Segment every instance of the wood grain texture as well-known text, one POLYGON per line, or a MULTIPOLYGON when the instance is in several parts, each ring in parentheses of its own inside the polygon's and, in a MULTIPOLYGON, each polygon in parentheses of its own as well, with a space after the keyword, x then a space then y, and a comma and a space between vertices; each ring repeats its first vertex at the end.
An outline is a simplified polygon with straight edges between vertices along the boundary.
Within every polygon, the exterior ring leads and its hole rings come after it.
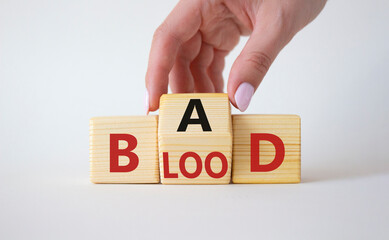
MULTIPOLYGON (((90 180, 94 183, 159 183, 158 148, 157 138, 158 116, 122 116, 120 117, 95 117, 90 120, 90 180), (136 169, 130 172, 110 172, 110 134, 132 134, 137 140, 137 146, 133 151, 139 158, 139 163, 136 169)), ((119 165, 125 165, 129 163, 129 158, 125 156, 119 156, 119 165)), ((129 145, 124 141, 119 141, 119 149, 125 148, 129 145)))
MULTIPOLYGON (((232 179, 232 183, 300 183, 300 178, 301 167, 300 160, 301 156, 300 133, 300 117, 296 115, 233 115, 232 119, 234 140, 233 138, 233 156, 232 179), (250 159, 251 155, 250 146, 250 133, 268 133, 276 135, 283 141, 285 148, 285 155, 283 163, 276 169, 270 172, 250 172, 250 159)), ((267 164, 274 160, 275 153, 275 148, 269 141, 260 141, 260 164, 267 164)))
MULTIPOLYGON (((158 133, 161 182, 164 184, 226 184, 230 183, 231 177, 232 133, 232 127, 231 120, 230 105, 227 94, 217 94, 171 94, 163 95, 160 100, 159 124, 158 133), (186 132, 176 132, 181 121, 190 99, 201 99, 204 109, 212 131, 210 132, 204 132, 200 124, 189 124, 186 132), (191 179, 187 178, 180 172, 179 165, 179 158, 186 152, 195 152, 201 157, 203 169, 201 173, 197 178, 191 179), (204 168, 204 163, 206 156, 210 153, 216 151, 221 152, 226 157, 228 164, 227 174, 220 178, 213 178, 208 175, 204 168), (178 173, 178 178, 165 178, 164 173, 163 156, 163 152, 169 153, 169 167, 170 173, 178 173)), ((221 160, 216 157, 211 161, 211 168, 216 173, 220 172, 222 167, 221 160)), ((196 169, 196 161, 192 158, 188 158, 185 165, 188 172, 193 173, 196 169)), ((197 112, 194 110, 191 118, 197 118, 197 112)))

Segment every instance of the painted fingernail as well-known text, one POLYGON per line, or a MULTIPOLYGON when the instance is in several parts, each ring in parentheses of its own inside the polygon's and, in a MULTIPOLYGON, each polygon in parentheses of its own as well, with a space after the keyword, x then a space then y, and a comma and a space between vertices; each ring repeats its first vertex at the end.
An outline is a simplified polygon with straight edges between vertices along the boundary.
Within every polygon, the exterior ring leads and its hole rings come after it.
POLYGON ((254 87, 250 84, 246 82, 244 82, 240 84, 236 92, 235 93, 235 101, 238 108, 241 112, 244 112, 248 107, 252 97, 254 93, 254 87))
POLYGON ((147 88, 145 92, 145 97, 144 102, 145 100, 144 104, 145 110, 145 114, 148 115, 149 113, 149 96, 147 88))

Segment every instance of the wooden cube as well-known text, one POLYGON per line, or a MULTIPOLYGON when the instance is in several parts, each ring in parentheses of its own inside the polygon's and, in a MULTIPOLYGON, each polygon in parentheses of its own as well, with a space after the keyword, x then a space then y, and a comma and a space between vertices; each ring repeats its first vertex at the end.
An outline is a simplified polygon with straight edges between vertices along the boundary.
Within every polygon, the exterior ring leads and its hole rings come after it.
POLYGON ((296 115, 233 115, 232 118, 234 139, 233 140, 233 156, 232 183, 296 183, 300 182, 300 123, 300 117, 296 115))
POLYGON ((158 116, 129 116, 127 117, 95 117, 90 120, 90 178, 92 183, 159 183, 158 147, 157 138, 158 116))
POLYGON ((160 102, 158 138, 159 138, 159 151, 161 182, 164 184, 226 184, 230 183, 231 178, 232 132, 230 106, 228 95, 220 93, 206 94, 166 94, 161 97, 160 102))

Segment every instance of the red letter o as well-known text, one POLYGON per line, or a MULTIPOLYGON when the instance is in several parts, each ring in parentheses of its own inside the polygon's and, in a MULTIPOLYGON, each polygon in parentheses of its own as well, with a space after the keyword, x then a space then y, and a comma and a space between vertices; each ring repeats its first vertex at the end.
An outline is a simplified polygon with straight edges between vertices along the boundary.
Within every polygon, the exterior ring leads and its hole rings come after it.
POLYGON ((195 178, 199 176, 202 170, 202 162, 200 156, 194 152, 185 152, 181 157, 179 163, 180 170, 183 175, 184 176, 188 178, 195 178), (190 157, 194 158, 196 162, 196 167, 197 165, 195 172, 191 173, 188 172, 185 167, 185 162, 188 157, 190 157))
POLYGON ((225 155, 219 152, 212 152, 206 157, 205 162, 205 169, 209 176, 213 178, 220 178, 224 176, 227 172, 228 168, 228 163, 226 158, 225 155), (214 157, 218 157, 221 161, 222 165, 222 168, 220 172, 218 173, 213 172, 211 168, 211 161, 214 157))

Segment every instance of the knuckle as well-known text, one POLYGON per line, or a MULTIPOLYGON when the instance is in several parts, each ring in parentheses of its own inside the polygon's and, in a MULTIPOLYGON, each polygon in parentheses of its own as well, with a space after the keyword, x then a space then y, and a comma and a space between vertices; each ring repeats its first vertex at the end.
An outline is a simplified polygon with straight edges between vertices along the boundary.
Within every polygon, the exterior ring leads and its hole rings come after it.
POLYGON ((289 7, 281 6, 275 11, 273 18, 274 16, 273 22, 274 26, 273 27, 278 33, 278 35, 283 42, 287 42, 291 39, 295 32, 297 32, 299 27, 297 23, 298 23, 296 16, 295 17, 296 12, 297 11, 293 10, 293 6, 287 6, 289 7))
POLYGON ((271 33, 271 34, 277 38, 277 42, 282 45, 286 44, 293 36, 298 30, 297 25, 298 22, 296 16, 296 12, 295 8, 292 3, 277 4, 273 4, 273 2, 267 2, 266 8, 269 13, 267 21, 268 25, 268 29, 271 33))
POLYGON ((153 37, 154 39, 158 38, 162 36, 166 33, 166 29, 167 27, 165 23, 162 23, 155 31, 153 37))
POLYGON ((182 44, 182 41, 174 31, 171 31, 169 25, 165 22, 164 22, 156 29, 153 36, 153 40, 167 40, 175 42, 177 44, 182 44))
POLYGON ((259 74, 265 75, 268 70, 269 70, 271 63, 272 62, 270 57, 266 54, 262 52, 253 52, 249 53, 247 58, 246 61, 250 63, 256 71, 258 71, 259 74))

